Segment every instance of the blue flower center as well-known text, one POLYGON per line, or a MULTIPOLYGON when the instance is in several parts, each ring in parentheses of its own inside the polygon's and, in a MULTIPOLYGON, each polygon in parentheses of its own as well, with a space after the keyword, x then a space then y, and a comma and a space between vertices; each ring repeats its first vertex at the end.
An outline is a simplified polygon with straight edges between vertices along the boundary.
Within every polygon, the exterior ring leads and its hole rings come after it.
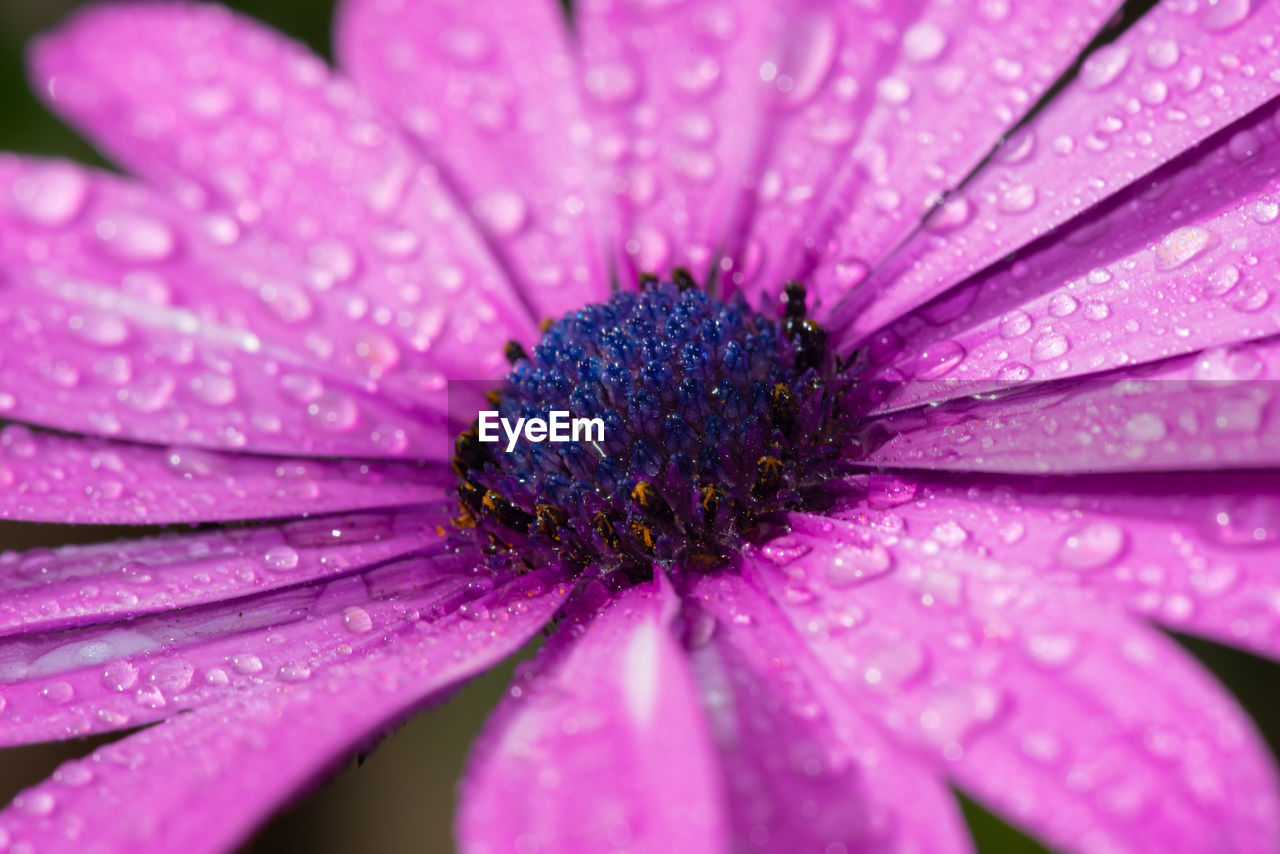
POLYGON ((759 536, 771 515, 820 501, 821 487, 836 471, 848 420, 841 403, 848 385, 840 363, 827 352, 825 331, 805 315, 805 291, 800 285, 788 284, 783 317, 776 321, 750 309, 740 296, 724 302, 697 288, 687 273, 677 270, 667 281, 645 276, 640 292, 621 292, 548 324, 531 355, 513 342, 506 351, 513 368, 502 388, 489 396, 493 408, 457 439, 454 463, 462 509, 457 527, 483 539, 491 560, 518 570, 559 562, 578 574, 597 575, 619 586, 651 577, 655 567, 699 572, 729 563, 743 541, 759 536), (563 441, 553 441, 557 419, 563 441))

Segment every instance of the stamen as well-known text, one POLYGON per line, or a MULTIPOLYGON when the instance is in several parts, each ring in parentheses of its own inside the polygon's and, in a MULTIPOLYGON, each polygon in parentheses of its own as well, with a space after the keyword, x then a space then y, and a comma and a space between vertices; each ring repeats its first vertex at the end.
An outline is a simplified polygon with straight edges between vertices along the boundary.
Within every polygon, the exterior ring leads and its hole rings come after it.
POLYGON ((767 515, 804 506, 835 471, 846 418, 840 405, 849 381, 827 350, 825 330, 806 316, 805 289, 795 282, 786 285, 784 316, 779 323, 751 310, 740 296, 724 303, 701 291, 687 270, 674 270, 666 281, 645 274, 639 293, 624 292, 544 325, 542 338, 530 353, 514 341, 504 351, 513 368, 504 385, 488 398, 502 419, 545 418, 557 410, 604 423, 604 436, 560 443, 518 442, 510 453, 482 441, 476 424, 458 436, 453 461, 462 513, 457 523, 461 536, 484 536, 491 560, 516 569, 555 562, 626 584, 649 575, 655 565, 699 571, 724 564, 767 515))

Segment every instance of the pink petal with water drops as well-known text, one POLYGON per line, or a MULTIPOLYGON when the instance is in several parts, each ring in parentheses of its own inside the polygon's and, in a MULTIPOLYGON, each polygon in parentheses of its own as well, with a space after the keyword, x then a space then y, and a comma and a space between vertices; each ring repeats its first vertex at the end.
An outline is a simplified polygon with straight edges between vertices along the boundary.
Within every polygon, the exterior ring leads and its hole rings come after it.
POLYGON ((6 704, 0 742, 16 744, 85 735, 141 725, 265 684, 301 682, 336 660, 367 654, 408 623, 460 605, 466 582, 463 560, 407 560, 340 580, 320 582, 119 621, 48 633, 33 631, 0 641, 0 691, 6 704))
POLYGON ((904 750, 936 767, 981 801, 1053 845, 1076 850, 1270 851, 1280 833, 1280 808, 1273 759, 1251 721, 1222 688, 1172 641, 1085 587, 1052 583, 1031 569, 1005 565, 963 549, 963 531, 950 526, 918 533, 889 518, 875 526, 794 515, 791 533, 750 558, 749 575, 765 585, 855 708, 876 719, 904 750))
POLYGON ((34 432, 22 425, 10 424, 0 428, 0 519, 71 524, 157 525, 213 521, 256 520, 423 503, 441 497, 455 479, 441 469, 414 464, 376 461, 333 461, 232 454, 177 447, 163 448, 34 432))
POLYGON ((484 611, 452 612, 437 619, 406 623, 376 652, 327 665, 299 683, 270 682, 221 703, 178 716, 60 767, 49 780, 20 794, 0 817, 0 836, 11 845, 27 844, 41 851, 96 854, 126 849, 137 854, 183 851, 192 854, 212 854, 234 848, 273 813, 441 691, 480 672, 518 649, 551 617, 564 599, 565 589, 530 580, 489 596, 484 611))
MULTIPOLYGON (((1280 26, 1280 10, 1273 4, 1233 0, 1195 8, 1174 2, 1160 3, 1113 43, 1099 50, 1088 60, 1077 78, 1024 129, 1011 152, 1028 149, 1021 157, 994 161, 949 203, 970 206, 965 222, 943 234, 922 230, 837 311, 845 343, 851 343, 1078 214, 1280 94, 1280 51, 1276 50, 1274 34, 1280 26)), ((857 253, 858 230, 841 235, 840 255, 857 253)), ((817 274, 828 282, 838 276, 832 263, 817 274)))
POLYGON ((841 696, 841 692, 769 598, 734 574, 701 578, 690 598, 702 606, 688 617, 691 666, 700 685, 728 785, 736 851, 891 851, 900 854, 938 854, 973 850, 954 798, 931 767, 903 753, 841 696))
POLYGON ((765 305, 781 296, 781 283, 805 270, 807 256, 817 250, 809 240, 818 220, 853 179, 850 153, 875 98, 876 88, 866 84, 886 76, 898 55, 900 40, 921 14, 921 3, 914 0, 878 6, 822 3, 799 4, 781 49, 761 56, 758 73, 766 84, 757 109, 764 111, 767 127, 742 182, 743 227, 731 229, 719 272, 727 290, 744 289, 753 303, 765 305))
POLYGON ((871 421, 855 440, 854 455, 867 464, 919 468, 1024 473, 1209 469, 1280 466, 1280 337, 1272 337, 1090 377, 1044 383, 993 393, 988 383, 959 383, 949 390, 946 403, 896 413, 871 421))
POLYGON ((356 376, 337 377, 316 351, 321 342, 276 315, 288 306, 304 320, 313 311, 308 297, 284 279, 265 274, 239 248, 220 246, 203 221, 147 188, 69 163, 0 155, 0 260, 7 277, 0 322, 7 346, 0 356, 0 415, 79 432, 158 443, 274 452, 360 456, 414 455, 447 458, 449 445, 440 414, 409 412, 358 387, 356 376))
POLYGON ((587 589, 533 665, 522 670, 481 737, 463 782, 457 833, 463 851, 494 854, 525 849, 584 854, 616 848, 637 852, 727 851, 723 792, 694 687, 669 623, 678 604, 663 574, 656 583, 628 588, 610 602, 600 585, 587 589))
MULTIPOLYGON (((942 192, 956 186, 1046 91, 1120 5, 1116 0, 1080 0, 1051 4, 966 2, 890 3, 880 14, 893 23, 888 54, 861 74, 832 71, 815 103, 806 106, 781 132, 771 164, 772 178, 759 184, 775 196, 774 204, 763 204, 750 232, 764 249, 764 271, 756 281, 761 288, 776 290, 786 278, 806 279, 816 263, 826 260, 827 274, 815 279, 815 299, 828 310, 913 230, 942 192), (825 259, 836 224, 844 235, 857 235, 840 247, 844 254, 825 259)), ((968 214, 962 202, 943 211, 939 227, 955 227, 968 214)), ((1015 143, 1006 148, 1007 157, 1025 156, 1026 148, 1015 143)), ((849 33, 865 43, 865 23, 849 33)), ((851 42, 841 57, 856 48, 851 42)))
MULTIPOLYGON (((1280 330, 1280 316, 1274 310, 1280 236, 1280 131, 1276 126, 1278 103, 1271 103, 1077 220, 1023 256, 946 293, 876 334, 870 353, 879 375, 901 379, 991 380, 1001 384, 1085 374, 1273 334, 1280 330)), ((885 404, 894 408, 932 400, 948 390, 944 383, 902 382, 885 404)))
POLYGON ((439 500, 429 507, 395 511, 375 511, 300 519, 282 524, 165 535, 89 545, 0 553, 0 636, 96 624, 241 597, 255 592, 307 584, 323 578, 344 575, 414 553, 440 550, 444 537, 443 529, 457 504, 439 500))
POLYGON ((595 153, 608 172, 620 211, 618 274, 625 285, 640 271, 664 271, 683 264, 701 279, 741 222, 745 198, 742 179, 757 162, 768 127, 764 107, 770 83, 782 75, 804 90, 817 85, 835 47, 831 40, 829 0, 770 0, 763 2, 694 0, 683 3, 636 3, 625 0, 589 0, 575 6, 575 26, 580 35, 584 104, 596 128, 595 153), (815 80, 803 73, 810 61, 819 66, 815 80))
POLYGON ((853 479, 848 485, 858 498, 841 516, 862 524, 897 524, 913 536, 955 541, 960 550, 996 557, 1002 565, 1032 570, 1045 581, 1066 586, 1082 586, 1164 625, 1280 659, 1280 578, 1274 570, 1280 563, 1280 475, 1261 472, 1218 474, 1153 474, 1063 478, 933 476, 928 474, 872 475, 853 479))
POLYGON ((273 259, 296 277, 316 310, 306 322, 306 338, 319 363, 337 365, 391 395, 445 409, 444 377, 486 379, 503 375, 502 345, 510 338, 534 339, 534 324, 436 170, 425 164, 396 129, 360 96, 350 82, 331 73, 319 57, 261 25, 218 6, 115 4, 83 11, 33 49, 34 73, 52 108, 80 128, 122 164, 238 228, 244 253, 273 259))
POLYGON ((591 132, 581 113, 576 60, 569 43, 568 19, 558 0, 535 0, 525 3, 436 0, 427 3, 392 0, 346 0, 334 28, 343 68, 401 124, 461 193, 497 256, 506 262, 518 286, 539 317, 556 317, 607 297, 609 286, 601 240, 612 212, 590 150, 591 132))

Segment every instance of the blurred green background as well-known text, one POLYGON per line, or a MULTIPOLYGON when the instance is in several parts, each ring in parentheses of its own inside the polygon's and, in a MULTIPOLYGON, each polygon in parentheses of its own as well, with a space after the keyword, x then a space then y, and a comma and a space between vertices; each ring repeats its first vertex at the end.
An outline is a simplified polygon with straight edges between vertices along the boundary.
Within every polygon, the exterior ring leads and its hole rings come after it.
MULTIPOLYGON (((448 702, 421 715, 386 738, 365 762, 350 761, 344 771, 296 806, 274 819, 245 850, 253 853, 282 850, 318 852, 451 852, 454 848, 451 829, 456 785, 464 764, 467 749, 511 674, 509 663, 464 688, 448 702)), ((31 36, 51 27, 81 2, 69 0, 0 0, 0 149, 64 156, 101 165, 105 164, 94 150, 49 114, 28 92, 23 65, 23 46, 31 36)), ((1256 718, 1275 752, 1280 745, 1280 666, 1214 644, 1179 638, 1215 672, 1256 718)), ((325 56, 330 56, 329 31, 333 0, 241 0, 227 4, 253 15, 307 43, 325 56)), ((0 804, 49 774, 60 761, 89 752, 101 739, 0 751, 0 804)), ((0 548, 25 548, 116 537, 120 531, 0 522, 0 548)), ((962 801, 981 852, 1032 852, 1045 850, 969 801, 962 801)))

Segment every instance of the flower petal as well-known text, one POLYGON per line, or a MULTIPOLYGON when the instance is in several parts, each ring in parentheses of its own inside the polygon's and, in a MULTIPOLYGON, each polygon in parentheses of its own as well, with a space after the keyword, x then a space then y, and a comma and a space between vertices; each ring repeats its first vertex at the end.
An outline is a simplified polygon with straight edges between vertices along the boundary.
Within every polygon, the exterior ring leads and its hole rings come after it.
POLYGON ((1054 845, 1083 850, 1270 851, 1280 836, 1280 806, 1274 761, 1252 723, 1227 693, 1170 640, 1084 588, 1052 584, 1032 570, 1004 566, 941 542, 815 517, 792 516, 792 534, 765 546, 749 566, 846 693, 846 700, 876 718, 902 747, 935 764, 975 796, 1054 845))
POLYGON ((303 682, 268 683, 220 703, 177 716, 59 768, 53 778, 19 795, 0 817, 0 834, 13 846, 24 844, 45 852, 183 852, 209 854, 232 849, 272 813, 362 747, 447 688, 478 673, 519 648, 551 617, 564 599, 565 588, 525 586, 491 595, 485 617, 456 610, 438 619, 395 632, 381 649, 330 665, 303 682))
POLYGON ((349 367, 387 394, 447 409, 441 377, 487 379, 505 374, 502 346, 509 338, 536 339, 534 323, 436 171, 424 165, 406 141, 317 56, 265 27, 216 5, 121 3, 88 9, 35 45, 33 71, 53 109, 87 133, 122 164, 211 213, 229 219, 256 254, 279 259, 302 276, 308 297, 317 303, 316 316, 306 320, 312 348, 349 367))
POLYGON ((304 681, 334 661, 365 654, 383 644, 385 637, 426 615, 458 607, 466 582, 459 560, 407 560, 336 581, 318 582, 119 621, 54 632, 29 632, 0 640, 5 717, 0 743, 15 744, 79 736, 137 726, 220 701, 254 686, 304 681))
POLYGON ((959 383, 946 392, 972 394, 937 405, 898 413, 871 421, 860 437, 857 456, 863 463, 903 467, 1028 473, 1208 469, 1280 465, 1280 409, 1275 400, 1280 387, 1280 336, 1087 378, 1049 382, 995 394, 983 383, 959 383))
POLYGON ((933 769, 900 750, 845 700, 772 602, 736 575, 704 576, 691 595, 706 611, 691 619, 692 663, 720 747, 734 821, 735 851, 883 851, 939 854, 972 851, 968 833, 954 799, 933 769))
POLYGON ((888 50, 861 68, 833 68, 819 94, 783 120, 767 170, 757 183, 760 205, 743 252, 763 256, 756 288, 776 291, 788 278, 804 280, 828 248, 832 228, 841 221, 858 236, 851 253, 829 260, 834 274, 815 279, 815 300, 829 309, 918 225, 922 216, 943 192, 960 183, 1065 70, 1120 4, 1117 0, 1079 0, 1050 4, 929 1, 919 4, 889 3, 870 22, 850 4, 842 8, 850 39, 836 61, 844 65, 876 35, 888 35, 888 50))
MULTIPOLYGON (((442 414, 408 411, 365 390, 361 376, 338 364, 324 364, 331 341, 296 324, 312 320, 315 308, 304 287, 257 265, 258 256, 218 245, 205 223, 170 200, 120 178, 68 163, 0 155, 0 263, 5 268, 4 305, 0 307, 0 415, 78 432, 150 442, 272 452, 364 456, 413 455, 448 459, 448 442, 442 414)), ((375 346, 387 338, 363 338, 373 353, 391 353, 375 346)))
POLYGON ((895 526, 916 538, 965 553, 996 555, 1003 566, 1034 572, 1036 577, 1056 584, 1087 587, 1109 601, 1122 603, 1135 613, 1180 631, 1198 634, 1280 659, 1280 539, 1280 474, 1272 472, 1212 474, 1156 474, 1045 478, 913 474, 861 476, 849 484, 861 497, 841 516, 864 525, 895 526))
MULTIPOLYGON (((1280 200, 1275 179, 1280 170, 1280 131, 1274 126, 1280 100, 1269 104, 1076 220, 1010 263, 950 291, 878 333, 873 347, 879 375, 1020 383, 1033 378, 1074 376, 1234 343, 1280 332, 1280 315, 1274 310, 1280 230, 1280 200)), ((936 399, 941 384, 902 383, 887 404, 897 407, 936 399)))
POLYGON ((441 531, 457 504, 439 500, 426 508, 318 517, 259 527, 214 529, 210 531, 32 551, 0 553, 0 636, 52 631, 119 620, 241 597, 251 593, 299 585, 347 574, 409 555, 440 551, 444 536, 441 531))
POLYGON ((581 38, 584 104, 597 129, 597 154, 609 169, 620 210, 618 277, 629 283, 637 273, 686 266, 701 278, 745 216, 743 179, 759 160, 770 124, 764 108, 769 96, 761 72, 793 78, 802 92, 820 84, 837 47, 828 0, 784 0, 640 4, 623 0, 591 0, 575 7, 575 23, 581 38))
MULTIPOLYGON (((1110 45, 1095 52, 1072 83, 1028 124, 1002 161, 991 163, 954 196, 941 217, 950 222, 957 207, 967 207, 963 224, 950 226, 944 234, 922 230, 844 303, 830 322, 842 330, 842 343, 850 344, 1067 220, 1242 117, 1280 93, 1280 56, 1256 35, 1280 26, 1280 8, 1245 2, 1205 4, 1192 13, 1173 1, 1155 7, 1110 45)), ((837 234, 838 256, 858 253, 861 236, 867 227, 859 217, 846 222, 837 234)), ((839 275, 830 262, 815 274, 825 284, 839 275)))
POLYGON ((462 849, 472 852, 503 852, 530 849, 564 852, 594 852, 622 847, 639 852, 727 850, 720 782, 694 689, 669 624, 675 600, 661 573, 659 585, 634 586, 602 605, 603 589, 594 589, 538 657, 539 673, 520 676, 486 728, 463 783, 458 833, 462 849))
POLYGON ((553 0, 518 3, 500 2, 345 0, 334 29, 342 65, 365 90, 399 120, 432 161, 441 167, 466 201, 497 256, 508 264, 518 285, 540 317, 558 317, 587 303, 603 301, 610 289, 597 228, 610 215, 589 150, 590 135, 581 113, 576 62, 569 45, 568 21, 561 4, 553 0))
POLYGON ((22 425, 10 424, 0 429, 0 519, 71 524, 157 525, 214 521, 259 520, 418 504, 440 497, 454 479, 440 469, 405 463, 371 461, 345 462, 218 453, 185 448, 161 448, 32 432, 22 425))

